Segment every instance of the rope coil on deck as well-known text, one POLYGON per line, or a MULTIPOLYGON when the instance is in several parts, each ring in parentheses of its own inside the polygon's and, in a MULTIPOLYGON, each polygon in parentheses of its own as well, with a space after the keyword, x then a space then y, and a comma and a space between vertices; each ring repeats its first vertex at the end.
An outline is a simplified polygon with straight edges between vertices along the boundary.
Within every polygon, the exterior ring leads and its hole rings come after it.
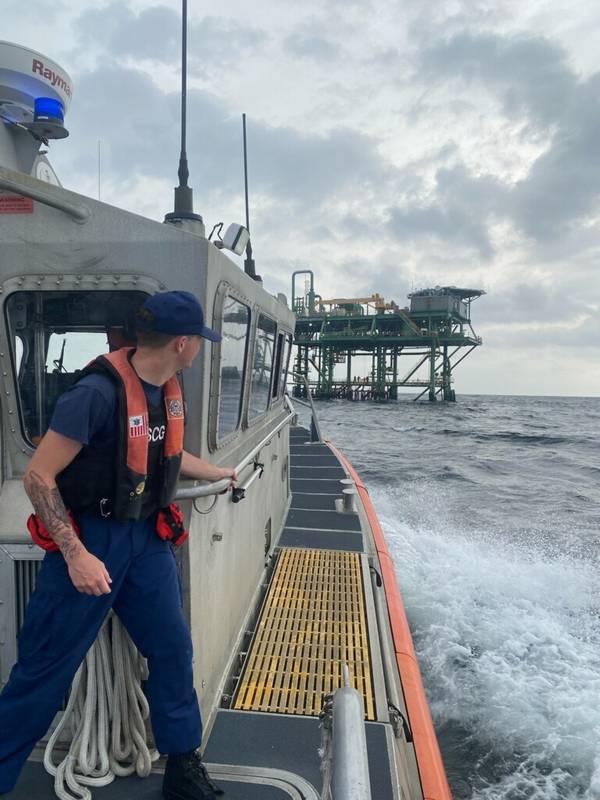
POLYGON ((145 721, 149 714, 149 707, 140 683, 148 677, 147 665, 116 616, 111 612, 75 676, 66 708, 47 745, 44 755, 44 766, 47 772, 55 777, 54 789, 59 800, 91 800, 92 795, 88 787, 103 787, 117 778, 137 773, 141 778, 150 775, 152 762, 158 759, 159 754, 147 746, 145 721), (61 734, 68 724, 73 738, 68 753, 58 765, 54 763, 53 752, 61 734))

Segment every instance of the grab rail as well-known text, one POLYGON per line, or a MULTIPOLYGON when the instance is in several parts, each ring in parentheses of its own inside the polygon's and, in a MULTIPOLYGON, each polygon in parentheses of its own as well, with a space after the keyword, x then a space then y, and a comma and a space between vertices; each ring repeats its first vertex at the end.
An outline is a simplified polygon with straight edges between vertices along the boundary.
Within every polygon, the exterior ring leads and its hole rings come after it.
POLYGON ((53 197, 48 193, 35 187, 25 184, 18 180, 18 173, 12 171, 5 168, 0 168, 0 189, 5 190, 23 196, 28 197, 43 204, 64 212, 73 218, 77 223, 82 224, 86 223, 90 217, 91 213, 88 207, 82 204, 72 203, 53 197))
MULTIPOLYGON (((232 481, 228 477, 209 484, 178 488, 174 500, 193 499, 215 495, 227 490, 232 481)), ((289 413, 249 452, 235 468, 238 474, 253 461, 258 452, 269 443, 276 434, 291 421, 295 414, 293 407, 286 396, 284 399, 287 403, 289 413)))
POLYGON ((293 373, 294 379, 302 381, 305 385, 308 402, 298 398, 294 398, 298 403, 311 409, 311 441, 316 442, 322 442, 322 437, 318 417, 310 389, 310 385, 306 376, 298 373, 293 373))

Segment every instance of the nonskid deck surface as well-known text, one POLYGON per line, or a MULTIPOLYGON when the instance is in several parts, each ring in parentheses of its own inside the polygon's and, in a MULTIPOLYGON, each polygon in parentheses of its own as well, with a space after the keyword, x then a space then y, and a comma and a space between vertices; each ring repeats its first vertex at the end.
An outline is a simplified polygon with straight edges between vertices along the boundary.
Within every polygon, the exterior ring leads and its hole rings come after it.
POLYGON ((291 506, 280 540, 281 547, 303 547, 356 552, 363 552, 364 546, 358 515, 336 513, 334 500, 342 496, 343 485, 339 482, 348 476, 336 457, 325 443, 310 443, 310 434, 305 428, 294 428, 290 434, 290 472, 292 496, 291 506))
MULTIPOLYGON (((117 779, 106 787, 92 789, 92 797, 96 800, 163 800, 162 789, 162 773, 153 773, 146 778, 130 777, 117 779)), ((2 800, 56 800, 52 777, 46 773, 42 764, 38 762, 29 761, 25 766, 15 790, 2 796, 2 800)), ((290 794, 281 788, 263 783, 249 783, 245 781, 237 781, 225 780, 215 774, 214 778, 225 793, 219 796, 223 800, 286 800, 290 800, 290 794)))
MULTIPOLYGON (((204 753, 205 759, 211 763, 243 763, 248 766, 258 768, 267 765, 272 768, 299 775, 313 787, 318 798, 321 794, 322 778, 318 751, 321 743, 321 732, 318 718, 244 711, 219 710, 204 753)), ((390 737, 387 725, 373 722, 366 724, 366 734, 372 798, 376 800, 398 800, 393 790, 390 774, 390 737)))

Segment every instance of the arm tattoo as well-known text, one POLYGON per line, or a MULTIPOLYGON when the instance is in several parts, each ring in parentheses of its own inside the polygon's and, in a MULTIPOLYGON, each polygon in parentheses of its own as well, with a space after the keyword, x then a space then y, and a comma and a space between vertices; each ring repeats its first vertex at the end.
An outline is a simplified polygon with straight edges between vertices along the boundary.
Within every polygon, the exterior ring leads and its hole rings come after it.
POLYGON ((61 551, 67 562, 82 549, 82 545, 70 522, 61 496, 58 488, 49 486, 39 474, 32 470, 25 474, 24 486, 36 513, 46 528, 49 534, 61 551))

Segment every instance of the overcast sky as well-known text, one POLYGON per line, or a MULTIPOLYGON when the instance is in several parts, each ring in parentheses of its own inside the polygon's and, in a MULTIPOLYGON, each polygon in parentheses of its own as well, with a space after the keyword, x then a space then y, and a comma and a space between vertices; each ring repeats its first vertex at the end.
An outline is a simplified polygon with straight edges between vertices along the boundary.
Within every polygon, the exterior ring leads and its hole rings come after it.
MULTIPOLYGON (((473 324, 485 343, 456 370, 456 393, 600 395, 600 71, 598 43, 600 7, 585 0, 405 0, 303 0, 225 0, 221 4, 189 0, 188 156, 196 209, 208 224, 244 220, 241 115, 247 113, 253 250, 268 291, 290 293, 290 272, 303 267, 315 270, 317 290, 323 297, 379 293, 404 305, 411 288, 452 284, 484 289, 488 293, 473 306, 473 324)), ((172 206, 179 147, 180 0, 28 0, 2 0, 2 38, 40 50, 64 67, 73 78, 74 97, 66 122, 71 138, 52 144, 50 157, 65 187, 97 196, 97 143, 101 142, 102 200, 160 220, 172 206)))

